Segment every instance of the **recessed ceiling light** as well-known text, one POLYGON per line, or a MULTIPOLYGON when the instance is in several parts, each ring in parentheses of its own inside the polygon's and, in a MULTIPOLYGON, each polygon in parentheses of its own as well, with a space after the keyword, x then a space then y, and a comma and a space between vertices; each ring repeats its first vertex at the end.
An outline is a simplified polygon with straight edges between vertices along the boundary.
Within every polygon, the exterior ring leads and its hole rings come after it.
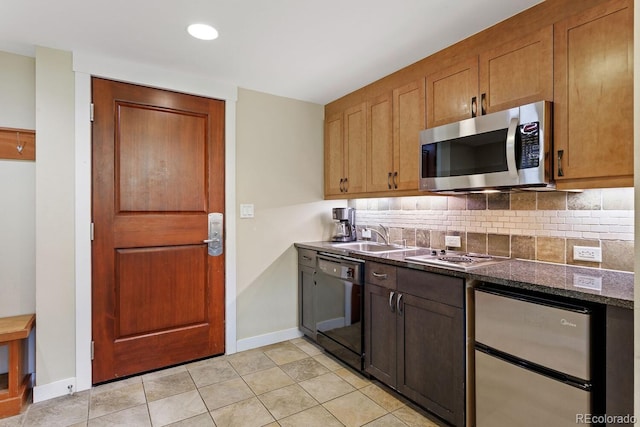
POLYGON ((218 31, 210 25, 204 24, 192 24, 188 26, 187 30, 190 35, 196 38, 203 40, 212 40, 218 38, 218 31))

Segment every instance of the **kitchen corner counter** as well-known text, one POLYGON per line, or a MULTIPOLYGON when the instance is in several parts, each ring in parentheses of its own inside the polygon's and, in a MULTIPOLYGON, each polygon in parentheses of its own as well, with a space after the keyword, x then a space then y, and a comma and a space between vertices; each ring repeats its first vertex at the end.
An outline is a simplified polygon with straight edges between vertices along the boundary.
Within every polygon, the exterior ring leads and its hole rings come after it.
POLYGON ((428 248, 380 254, 367 254, 340 249, 330 242, 312 242, 308 243, 295 243, 297 247, 345 255, 364 260, 390 264, 402 267, 417 269, 516 288, 539 292, 630 309, 634 307, 634 273, 581 267, 525 260, 515 259, 466 271, 461 271, 421 264, 405 260, 405 257, 426 254, 430 252, 428 248))
POLYGON ((580 267, 516 259, 510 261, 476 269, 467 272, 469 278, 477 280, 551 294, 563 296, 615 306, 633 309, 634 273, 580 267))

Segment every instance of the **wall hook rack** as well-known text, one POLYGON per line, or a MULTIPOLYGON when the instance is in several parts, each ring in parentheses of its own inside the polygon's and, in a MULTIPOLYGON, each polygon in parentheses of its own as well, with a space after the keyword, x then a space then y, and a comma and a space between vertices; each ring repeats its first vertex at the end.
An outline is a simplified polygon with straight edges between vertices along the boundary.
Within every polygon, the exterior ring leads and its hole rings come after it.
POLYGON ((16 132, 17 136, 17 144, 16 148, 19 154, 22 154, 22 152, 24 148, 24 143, 21 143, 20 138, 20 131, 16 132))
POLYGON ((35 160, 35 130, 9 128, 0 128, 0 159, 21 160, 35 160))

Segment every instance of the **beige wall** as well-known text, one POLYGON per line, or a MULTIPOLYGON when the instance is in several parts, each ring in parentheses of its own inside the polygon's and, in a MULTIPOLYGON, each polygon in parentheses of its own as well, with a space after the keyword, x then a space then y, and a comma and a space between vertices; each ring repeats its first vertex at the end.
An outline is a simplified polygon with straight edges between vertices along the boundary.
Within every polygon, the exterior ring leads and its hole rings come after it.
MULTIPOLYGON (((34 312, 35 306, 35 161, 0 160, 0 247, 0 317, 34 312)), ((8 53, 0 52, 0 127, 35 129, 35 62, 33 58, 8 53)))
MULTIPOLYGON (((0 160, 0 317, 16 315, 35 312, 35 161, 0 160)), ((0 52, 0 127, 35 129, 35 58, 0 52)), ((0 346, 0 373, 7 372, 7 346, 0 346)))
POLYGON ((36 293, 37 334, 36 339, 36 385, 47 384, 75 377, 75 338, 74 211, 75 129, 74 74, 72 70, 72 53, 36 47, 36 130, 38 139, 36 173, 36 293))
POLYGON ((323 201, 323 106, 241 89, 238 95, 236 137, 237 144, 236 195, 238 204, 255 204, 255 217, 251 219, 237 219, 237 336, 239 340, 277 332, 297 329, 297 255, 293 242, 327 240, 331 231, 331 207, 346 205, 346 201, 323 201))

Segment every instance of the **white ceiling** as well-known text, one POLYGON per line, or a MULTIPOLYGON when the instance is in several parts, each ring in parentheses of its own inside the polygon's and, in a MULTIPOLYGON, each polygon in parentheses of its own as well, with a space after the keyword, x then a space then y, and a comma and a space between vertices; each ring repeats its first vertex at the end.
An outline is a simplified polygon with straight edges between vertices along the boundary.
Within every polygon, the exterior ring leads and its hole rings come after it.
POLYGON ((110 0, 0 0, 0 50, 33 56, 35 45, 71 51, 91 53, 209 76, 215 80, 262 92, 318 103, 325 104, 507 18, 540 2, 535 0, 110 0), (186 32, 187 25, 198 22, 212 24, 221 34, 217 40, 206 42, 191 38, 186 32))

